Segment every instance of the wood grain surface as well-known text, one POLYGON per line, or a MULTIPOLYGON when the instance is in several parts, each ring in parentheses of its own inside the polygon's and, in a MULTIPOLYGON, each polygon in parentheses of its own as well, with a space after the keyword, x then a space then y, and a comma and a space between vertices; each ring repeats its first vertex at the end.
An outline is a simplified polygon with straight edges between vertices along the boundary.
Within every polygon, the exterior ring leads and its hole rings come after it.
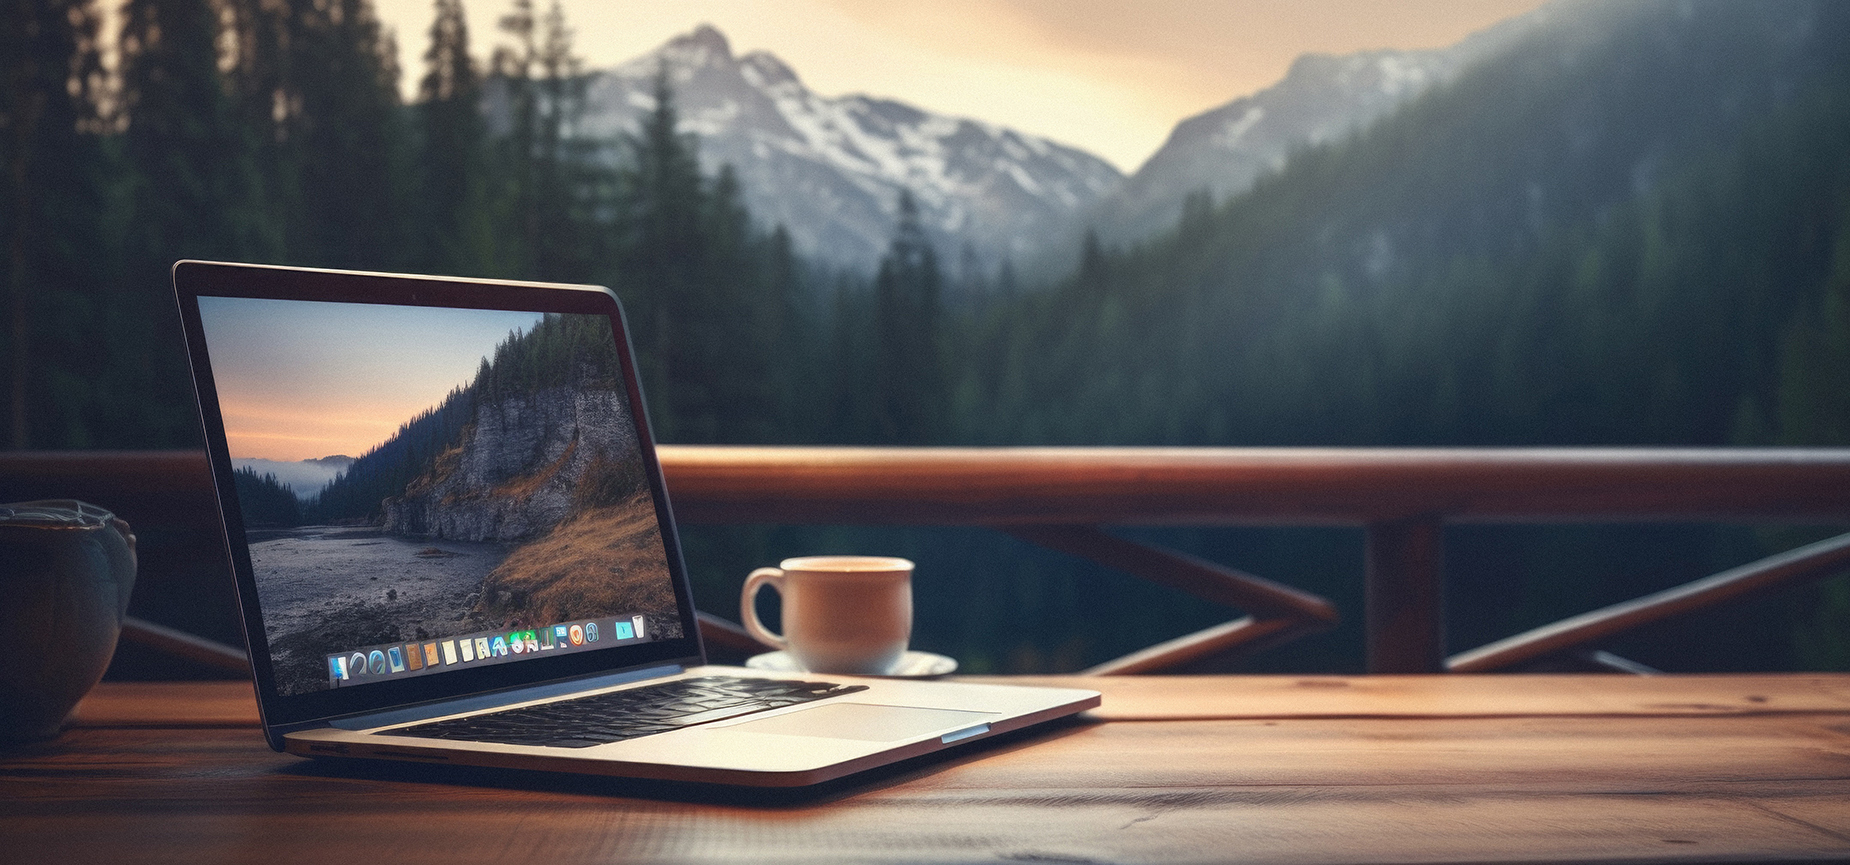
POLYGON ((104 685, 60 739, 0 754, 0 860, 23 862, 549 862, 1391 862, 1830 861, 1850 858, 1850 677, 1839 675, 1632 677, 1609 676, 1048 678, 1105 690, 1105 704, 1088 718, 799 794, 767 794, 511 772, 304 760, 268 751, 255 729, 245 684, 104 685))

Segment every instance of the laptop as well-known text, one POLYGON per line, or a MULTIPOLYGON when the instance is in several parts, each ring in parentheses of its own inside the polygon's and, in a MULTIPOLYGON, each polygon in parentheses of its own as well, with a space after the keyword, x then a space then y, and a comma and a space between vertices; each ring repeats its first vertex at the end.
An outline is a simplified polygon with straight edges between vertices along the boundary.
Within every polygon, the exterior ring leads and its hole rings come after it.
POLYGON ((274 749, 300 755, 534 769, 761 787, 802 786, 985 739, 1098 706, 1097 691, 766 671, 708 665, 619 303, 611 291, 597 287, 180 261, 173 275, 266 737, 274 749))

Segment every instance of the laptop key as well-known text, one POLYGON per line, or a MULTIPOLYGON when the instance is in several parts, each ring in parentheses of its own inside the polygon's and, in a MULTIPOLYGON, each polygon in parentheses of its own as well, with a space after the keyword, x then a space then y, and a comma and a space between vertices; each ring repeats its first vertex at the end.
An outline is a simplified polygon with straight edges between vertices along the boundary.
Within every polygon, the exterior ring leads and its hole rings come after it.
POLYGON ((720 707, 671 719, 667 722, 677 727, 691 726, 743 715, 764 711, 775 707, 763 702, 753 702, 726 707, 720 707))
POLYGON ((635 738, 864 690, 865 686, 820 682, 700 677, 393 729, 381 734, 509 744, 578 748, 635 738))

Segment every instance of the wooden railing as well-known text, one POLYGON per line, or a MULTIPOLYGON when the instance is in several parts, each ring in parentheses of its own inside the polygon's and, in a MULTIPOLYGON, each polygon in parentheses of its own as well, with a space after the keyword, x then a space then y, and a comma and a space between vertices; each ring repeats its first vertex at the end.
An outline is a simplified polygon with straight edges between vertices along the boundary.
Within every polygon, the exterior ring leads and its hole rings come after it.
MULTIPOLYGON (((1850 538, 1827 541, 1649 597, 1595 611, 1447 659, 1443 632, 1444 526, 1463 523, 1746 522, 1850 524, 1850 449, 1498 449, 890 448, 663 446, 659 451, 677 516, 686 523, 946 525, 989 526, 1036 543, 1094 560, 1247 613, 1233 621, 1094 668, 1093 672, 1148 672, 1263 646, 1335 624, 1337 611, 1322 598, 1192 557, 1124 540, 1101 529, 1110 525, 1356 525, 1366 531, 1365 609, 1368 670, 1380 673, 1507 669, 1551 655, 1591 647, 1627 629, 1850 568, 1850 538)), ((134 510, 212 507, 203 456, 195 452, 0 453, 0 502, 53 495, 99 500, 134 520, 134 510)))
POLYGON ((1367 666, 1374 673, 1501 669, 1592 644, 1627 629, 1850 567, 1850 543, 1825 544, 1726 573, 1623 609, 1611 608, 1456 656, 1444 655, 1443 526, 1456 523, 1723 522, 1850 523, 1850 449, 1207 449, 1131 448, 937 449, 770 447, 663 447, 662 460, 677 515, 689 523, 982 525, 1109 564, 1139 576, 1246 610, 1253 615, 1095 668, 1092 672, 1140 672, 1168 668, 1206 656, 1258 648, 1335 622, 1327 602, 1301 593, 1267 595, 1268 584, 1238 572, 1113 538, 1097 528, 1103 525, 1346 525, 1366 530, 1365 595, 1367 666))

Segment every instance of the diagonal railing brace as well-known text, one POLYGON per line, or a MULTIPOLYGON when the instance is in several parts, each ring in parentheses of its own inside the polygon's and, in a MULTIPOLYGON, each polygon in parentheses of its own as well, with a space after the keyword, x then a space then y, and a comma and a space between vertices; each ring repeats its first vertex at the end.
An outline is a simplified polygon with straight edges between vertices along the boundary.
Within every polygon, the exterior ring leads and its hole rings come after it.
POLYGON ((1181 591, 1206 601, 1248 611, 1246 617, 1171 640, 1087 669, 1086 674, 1130 674, 1166 670, 1208 658, 1248 653, 1333 627, 1340 619, 1335 606, 1322 597, 1190 555, 1117 537, 1094 526, 1010 526, 1002 529, 1021 540, 1102 564, 1151 582, 1181 591))
POLYGON ((1781 553, 1699 580, 1555 622, 1451 657, 1445 666, 1449 672, 1491 672, 1583 648, 1637 628, 1850 568, 1850 534, 1844 534, 1781 553))

